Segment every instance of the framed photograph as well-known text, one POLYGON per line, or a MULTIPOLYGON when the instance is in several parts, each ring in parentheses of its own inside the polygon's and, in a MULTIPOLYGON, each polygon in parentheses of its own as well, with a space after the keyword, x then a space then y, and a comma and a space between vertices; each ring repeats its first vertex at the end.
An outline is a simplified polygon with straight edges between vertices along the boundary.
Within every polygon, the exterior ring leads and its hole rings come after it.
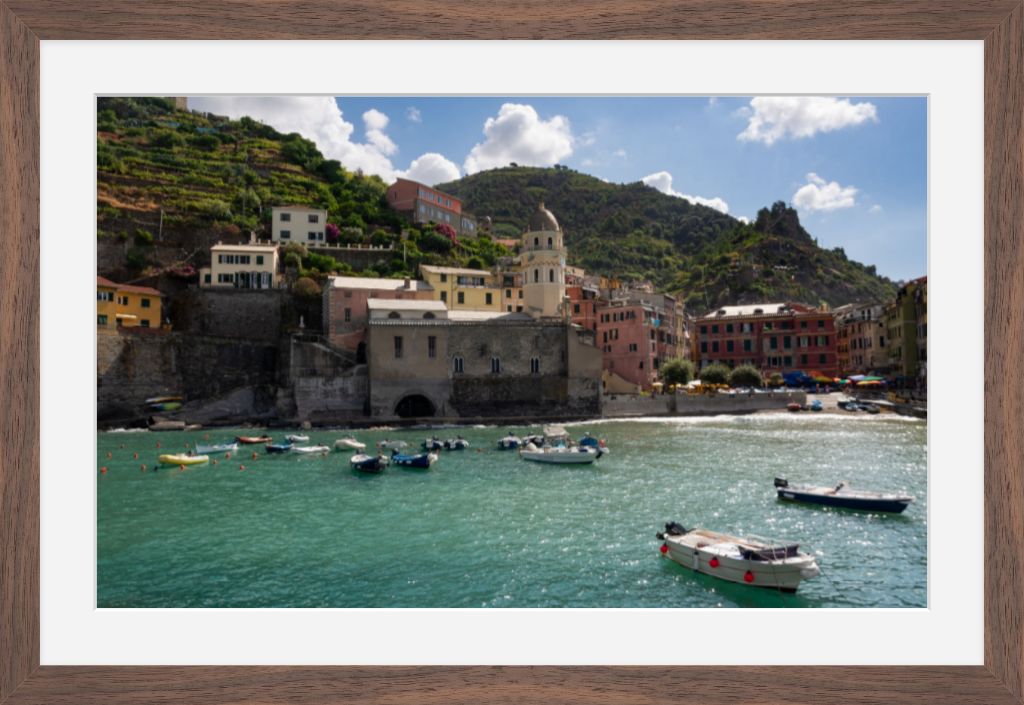
MULTIPOLYGON (((5 404, 0 429, 13 461, 0 469, 3 539, 0 699, 12 702, 154 701, 170 692, 186 702, 321 700, 512 702, 538 695, 559 701, 844 702, 855 696, 889 702, 1020 702, 1018 463, 1013 349, 1020 256, 1023 7, 991 2, 974 9, 881 17, 855 5, 856 27, 790 6, 746 12, 739 27, 699 7, 666 23, 626 5, 602 9, 604 19, 550 37, 551 10, 526 22, 456 9, 427 33, 416 10, 296 13, 296 38, 599 38, 964 39, 953 43, 602 43, 239 43, 66 43, 47 39, 209 38, 221 10, 200 25, 161 10, 149 26, 111 4, 95 14, 2 6, 4 243, 19 254, 0 265, 11 285, 0 296, 5 404), (417 66, 461 66, 458 86, 424 88, 417 66), (696 424, 591 421, 602 416, 712 418, 696 424), (688 488, 708 478, 706 493, 672 491, 667 467, 687 467, 688 488), (580 200, 614 199, 619 217, 589 218, 580 200), (647 66, 717 67, 665 80, 647 66), (69 354, 68 340, 97 340, 96 357, 69 354), (64 305, 60 291, 92 288, 98 297, 64 305), (779 456, 803 428, 805 453, 779 456), (472 425, 404 429, 434 420, 472 425), (96 227, 96 240, 66 235, 96 227), (602 228, 620 234, 597 248, 602 228), (108 433, 138 424, 148 433, 108 433)), ((253 15, 215 38, 272 38, 283 18, 253 15)))

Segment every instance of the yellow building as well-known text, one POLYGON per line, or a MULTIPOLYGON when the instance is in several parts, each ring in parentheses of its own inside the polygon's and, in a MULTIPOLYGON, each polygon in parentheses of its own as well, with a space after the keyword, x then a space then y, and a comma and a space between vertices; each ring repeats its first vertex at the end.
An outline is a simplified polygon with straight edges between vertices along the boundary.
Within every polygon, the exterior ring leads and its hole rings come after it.
POLYGON ((243 244, 227 244, 219 243, 211 248, 211 266, 200 268, 200 281, 202 287, 228 287, 248 289, 265 289, 278 287, 281 283, 278 274, 279 257, 277 245, 243 244))
POLYGON ((423 280, 433 288, 433 298, 445 303, 449 310, 502 311, 503 293, 496 275, 486 270, 420 265, 420 273, 423 280))
POLYGON ((118 327, 127 327, 160 328, 162 319, 162 294, 155 288, 118 284, 102 277, 97 277, 97 327, 114 330, 118 327))

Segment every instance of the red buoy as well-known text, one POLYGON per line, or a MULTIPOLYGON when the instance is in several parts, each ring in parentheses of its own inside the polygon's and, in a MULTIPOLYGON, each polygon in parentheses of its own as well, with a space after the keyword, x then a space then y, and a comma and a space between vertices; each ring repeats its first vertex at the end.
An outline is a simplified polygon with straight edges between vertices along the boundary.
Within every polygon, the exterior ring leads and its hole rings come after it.
POLYGON ((253 452, 252 455, 252 459, 257 459, 257 457, 258 457, 256 452, 253 452))
POLYGON ((744 575, 744 581, 747 583, 752 583, 754 580, 754 574, 750 571, 748 569, 744 575))
POLYGON ((107 472, 107 467, 105 466, 100 468, 101 474, 106 474, 107 472))
POLYGON ((710 561, 709 562, 709 566, 713 568, 717 568, 720 564, 718 559, 716 558, 718 557, 712 557, 710 561))
POLYGON ((138 454, 137 452, 133 454, 133 459, 138 459, 138 454))
POLYGON ((668 551, 668 545, 663 543, 660 548, 660 552, 665 555, 668 551))
POLYGON ((156 448, 160 448, 162 446, 158 440, 156 443, 156 448))

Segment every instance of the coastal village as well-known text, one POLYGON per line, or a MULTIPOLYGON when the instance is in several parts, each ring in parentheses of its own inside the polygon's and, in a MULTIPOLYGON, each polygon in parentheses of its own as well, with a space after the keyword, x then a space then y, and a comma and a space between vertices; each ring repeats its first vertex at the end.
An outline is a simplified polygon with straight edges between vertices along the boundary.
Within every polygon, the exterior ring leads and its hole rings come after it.
MULTIPOLYGON (((301 247, 339 260, 362 256, 374 246, 341 246, 331 242, 327 210, 295 205, 272 206, 269 228, 209 247, 209 265, 198 268, 198 285, 176 294, 97 277, 100 418, 117 424, 143 419, 171 424, 263 421, 284 423, 353 424, 401 419, 449 420, 586 417, 670 413, 715 413, 729 403, 733 412, 785 407, 775 395, 717 402, 699 380, 710 366, 755 368, 765 389, 791 389, 787 402, 805 402, 796 390, 852 390, 901 402, 923 398, 927 366, 927 277, 905 283, 892 301, 851 302, 834 308, 810 302, 771 302, 726 306, 696 316, 686 311, 682 297, 655 290, 651 282, 619 280, 572 266, 558 217, 539 200, 520 239, 502 242, 515 253, 488 269, 419 265, 419 279, 328 276, 310 312, 322 325, 282 320, 281 296, 294 295, 298 284, 289 254, 301 247), (271 380, 240 374, 237 385, 213 398, 189 389, 188 370, 170 371, 160 340, 178 330, 206 336, 211 358, 232 369, 204 370, 200 377, 234 375, 239 365, 259 366, 272 356, 278 369, 271 380), (691 361, 696 379, 676 385, 662 373, 667 362, 681 359, 691 361), (154 406, 139 406, 145 398, 164 398, 154 406), (256 349, 262 342, 280 350, 256 349)), ((401 177, 387 189, 387 204, 411 223, 443 224, 453 240, 476 237, 489 226, 468 212, 459 198, 401 177)))

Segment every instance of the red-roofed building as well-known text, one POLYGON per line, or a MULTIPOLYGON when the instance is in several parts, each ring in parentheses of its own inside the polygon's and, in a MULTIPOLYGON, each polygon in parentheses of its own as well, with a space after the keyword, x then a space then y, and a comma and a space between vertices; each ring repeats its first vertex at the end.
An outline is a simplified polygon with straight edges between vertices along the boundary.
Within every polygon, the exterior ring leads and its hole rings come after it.
POLYGON ((162 293, 156 289, 148 287, 116 283, 98 275, 97 280, 97 327, 111 330, 121 327, 161 328, 162 320, 162 293))
POLYGON ((463 212, 461 200, 456 197, 420 183, 399 177, 387 190, 386 201, 391 208, 406 215, 413 223, 426 223, 431 222, 450 225, 459 235, 474 236, 478 233, 476 220, 472 215, 463 212))

